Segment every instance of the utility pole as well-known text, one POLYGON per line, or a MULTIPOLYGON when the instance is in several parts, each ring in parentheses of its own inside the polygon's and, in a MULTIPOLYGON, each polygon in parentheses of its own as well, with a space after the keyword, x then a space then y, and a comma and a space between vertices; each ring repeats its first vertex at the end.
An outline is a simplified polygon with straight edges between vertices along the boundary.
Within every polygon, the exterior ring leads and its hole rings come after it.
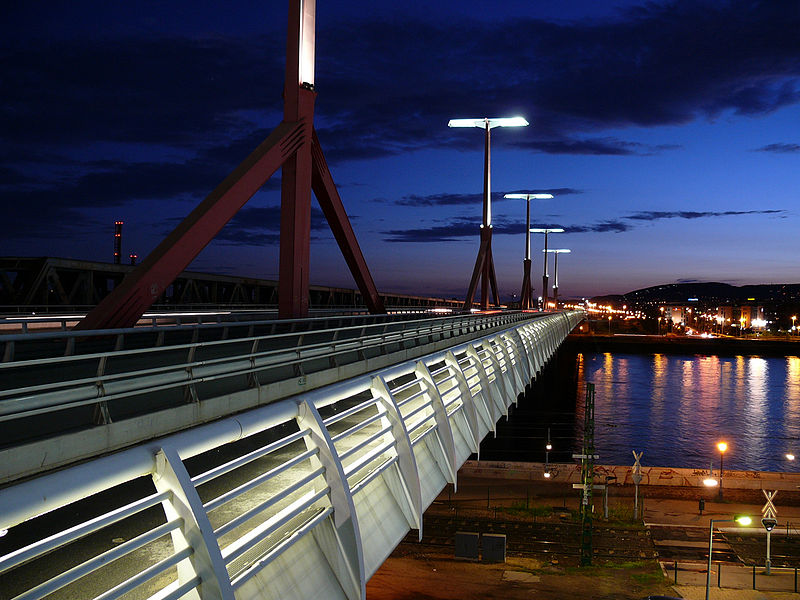
POLYGON ((599 457, 595 454, 594 439, 594 411, 595 391, 594 384, 587 382, 586 387, 584 418, 584 432, 582 453, 572 457, 581 459, 581 484, 573 484, 573 488, 578 488, 582 489, 580 511, 582 524, 581 533, 581 566, 590 566, 592 562, 593 548, 592 542, 593 520, 593 510, 592 496, 594 481, 594 461, 599 457))

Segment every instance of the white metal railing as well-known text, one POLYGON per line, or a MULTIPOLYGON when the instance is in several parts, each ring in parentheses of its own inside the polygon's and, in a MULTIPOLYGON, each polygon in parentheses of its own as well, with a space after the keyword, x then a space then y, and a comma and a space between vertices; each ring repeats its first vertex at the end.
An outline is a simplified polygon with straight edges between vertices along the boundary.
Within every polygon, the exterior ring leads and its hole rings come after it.
POLYGON ((447 482, 455 483, 457 469, 523 389, 526 375, 541 369, 535 348, 545 343, 547 359, 581 318, 583 313, 553 314, 444 350, 363 375, 53 473, 6 487, 0 495, 0 529, 9 530, 1 543, 10 550, 0 557, 0 588, 8 598, 118 598, 130 592, 145 598, 228 598, 240 597, 362 599, 367 581, 409 529, 421 529, 423 512, 447 482), (59 530, 64 518, 89 510, 99 514, 59 530), (509 359, 508 341, 524 335, 531 343, 517 343, 509 359), (494 367, 494 379, 489 381, 486 365, 494 367), (37 541, 14 544, 38 534, 37 541), (41 567, 58 564, 58 573, 41 567))
MULTIPOLYGON (((398 361, 391 354, 401 350, 407 358, 530 320, 531 315, 523 313, 501 313, 492 315, 474 315, 371 323, 357 319, 322 320, 329 326, 320 328, 318 321, 239 323, 188 328, 154 331, 141 330, 82 332, 28 336, 0 336, 0 348, 5 344, 4 361, 0 363, 0 444, 8 448, 39 440, 41 448, 13 458, 12 462, 26 460, 30 465, 24 476, 104 452, 229 414, 229 400, 217 401, 235 395, 236 410, 243 410, 296 393, 298 389, 312 389, 398 361), (47 438, 60 435, 63 430, 98 432, 77 444, 61 443, 58 455, 47 446, 47 438), (15 346, 24 343, 41 352, 58 353, 44 358, 26 358, 33 350, 15 346), (156 412, 172 411, 167 419, 150 418, 156 412), (188 410, 186 404, 206 403, 201 410, 188 410), (98 346, 113 347, 111 351, 95 351, 98 346), (25 419, 25 427, 15 425, 25 419), (355 325, 339 326, 348 321, 355 325)), ((7 469, 0 468, 0 482, 12 478, 7 469)))

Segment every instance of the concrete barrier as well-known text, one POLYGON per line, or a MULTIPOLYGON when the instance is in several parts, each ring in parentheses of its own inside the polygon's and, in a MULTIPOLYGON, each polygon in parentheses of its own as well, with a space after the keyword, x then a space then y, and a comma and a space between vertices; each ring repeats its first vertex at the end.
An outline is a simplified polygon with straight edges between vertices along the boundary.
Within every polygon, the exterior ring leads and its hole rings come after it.
MULTIPOLYGON (((723 474, 723 491, 744 490, 756 491, 763 490, 782 490, 794 492, 800 492, 800 473, 725 470, 723 474)), ((491 479, 526 480, 544 482, 544 463, 489 461, 470 461, 466 462, 459 472, 459 477, 469 477, 491 479)), ((706 488, 702 481, 710 476, 707 469, 701 469, 641 466, 641 488, 652 487, 704 489, 714 493, 717 488, 706 488)), ((601 482, 605 476, 616 476, 617 480, 612 487, 633 486, 633 466, 595 465, 596 481, 601 482)), ((549 482, 556 483, 580 483, 581 475, 581 464, 565 464, 549 463, 548 468, 551 474, 549 482)), ((719 473, 715 470, 714 477, 718 479, 719 473)), ((800 493, 791 495, 797 497, 800 502, 800 493)), ((788 494, 783 494, 784 500, 788 494)))

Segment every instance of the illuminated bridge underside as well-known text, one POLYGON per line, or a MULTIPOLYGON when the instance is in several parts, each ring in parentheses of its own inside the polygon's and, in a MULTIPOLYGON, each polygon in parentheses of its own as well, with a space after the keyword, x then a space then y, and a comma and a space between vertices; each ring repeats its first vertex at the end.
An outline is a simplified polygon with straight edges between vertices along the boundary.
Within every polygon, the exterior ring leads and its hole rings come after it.
POLYGON ((568 312, 544 316, 474 341, 241 414, 10 487, 0 494, 0 528, 10 528, 93 494, 138 480, 142 495, 132 503, 130 495, 92 519, 0 558, 0 577, 7 581, 30 581, 29 569, 40 577, 28 588, 11 591, 28 598, 54 597, 117 598, 134 589, 136 597, 176 598, 291 598, 364 599, 366 582, 410 529, 421 529, 423 513, 447 482, 455 483, 458 469, 546 363, 584 314, 568 312), (91 557, 70 549, 106 527, 135 528, 122 543, 98 543, 91 557), (47 581, 35 561, 46 554, 42 561, 66 565, 60 573, 47 581))

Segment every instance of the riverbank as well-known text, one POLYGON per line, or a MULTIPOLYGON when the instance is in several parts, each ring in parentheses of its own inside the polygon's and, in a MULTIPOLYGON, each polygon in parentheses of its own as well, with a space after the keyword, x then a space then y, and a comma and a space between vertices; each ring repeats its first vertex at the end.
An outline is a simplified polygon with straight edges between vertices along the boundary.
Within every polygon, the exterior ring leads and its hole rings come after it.
MULTIPOLYGON (((567 464, 499 461, 467 461, 459 472, 459 485, 481 480, 501 482, 509 486, 534 484, 539 493, 546 494, 549 488, 555 496, 562 495, 566 489, 572 492, 572 485, 581 482, 581 465, 576 463, 567 464), (549 478, 544 478, 545 468, 550 474, 549 478)), ((776 497, 776 504, 800 507, 800 473, 725 470, 723 474, 723 499, 730 501, 763 503, 765 498, 762 490, 781 491, 776 497)), ((640 496, 667 499, 703 500, 710 501, 719 499, 719 487, 707 487, 703 482, 710 477, 707 469, 641 466, 640 496)), ((633 468, 629 466, 595 465, 595 482, 602 482, 608 477, 610 481, 609 496, 634 496, 633 468)), ((715 472, 714 478, 718 481, 719 473, 715 472)))
POLYGON ((695 354, 729 356, 743 355, 768 356, 800 356, 800 339, 756 338, 743 338, 725 337, 705 338, 695 337, 621 334, 605 335, 582 333, 578 332, 569 335, 562 348, 577 352, 593 352, 687 354, 695 354))

